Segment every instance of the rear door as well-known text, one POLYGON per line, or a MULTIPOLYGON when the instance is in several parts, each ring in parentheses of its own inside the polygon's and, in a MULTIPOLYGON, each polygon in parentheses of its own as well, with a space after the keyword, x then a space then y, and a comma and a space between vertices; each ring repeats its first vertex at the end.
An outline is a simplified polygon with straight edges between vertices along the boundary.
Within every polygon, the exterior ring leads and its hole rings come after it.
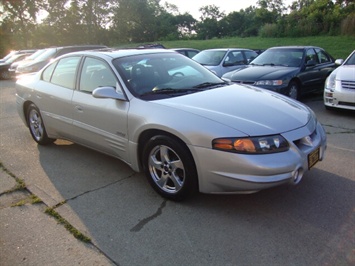
POLYGON ((63 58, 56 63, 51 64, 43 71, 41 79, 37 84, 33 97, 34 97, 37 105, 41 111, 47 131, 57 135, 58 136, 67 137, 72 131, 72 118, 73 114, 71 106, 71 100, 72 98, 76 80, 76 74, 81 58, 80 56, 72 56, 70 57, 63 58))
POLYGON ((300 72, 299 76, 303 84, 302 89, 304 92, 308 92, 312 91, 319 85, 321 77, 321 70, 319 67, 319 63, 318 58, 314 49, 312 48, 308 48, 305 52, 305 59, 304 64, 302 67, 301 74, 300 72))

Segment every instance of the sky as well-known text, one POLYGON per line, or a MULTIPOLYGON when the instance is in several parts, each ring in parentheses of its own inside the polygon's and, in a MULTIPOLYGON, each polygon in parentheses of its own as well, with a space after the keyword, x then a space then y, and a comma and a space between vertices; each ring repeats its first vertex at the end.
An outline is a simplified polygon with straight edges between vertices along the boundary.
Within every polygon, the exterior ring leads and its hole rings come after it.
MULTIPOLYGON (((201 14, 198 10, 200 7, 208 5, 214 5, 218 7, 220 11, 225 13, 226 15, 234 11, 239 11, 246 8, 250 6, 257 6, 256 4, 258 0, 163 0, 159 3, 164 4, 165 1, 178 7, 180 13, 182 14, 186 12, 190 13, 195 19, 199 19, 201 14)), ((287 5, 293 2, 292 0, 283 0, 284 4, 287 5)))

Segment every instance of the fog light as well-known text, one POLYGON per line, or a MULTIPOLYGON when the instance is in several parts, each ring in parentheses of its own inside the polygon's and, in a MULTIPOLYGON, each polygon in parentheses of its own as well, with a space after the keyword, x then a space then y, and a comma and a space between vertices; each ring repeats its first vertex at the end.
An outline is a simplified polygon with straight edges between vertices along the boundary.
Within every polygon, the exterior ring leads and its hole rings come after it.
POLYGON ((293 173, 292 180, 291 178, 290 183, 293 185, 297 185, 301 180, 303 176, 303 170, 301 168, 296 170, 293 173))

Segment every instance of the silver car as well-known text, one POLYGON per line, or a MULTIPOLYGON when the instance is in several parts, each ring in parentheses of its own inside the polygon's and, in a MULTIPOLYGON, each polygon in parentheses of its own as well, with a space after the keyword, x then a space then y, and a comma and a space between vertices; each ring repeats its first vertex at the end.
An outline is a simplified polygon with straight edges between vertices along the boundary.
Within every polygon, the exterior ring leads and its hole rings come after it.
POLYGON ((334 63, 341 65, 337 68, 330 74, 326 80, 324 90, 324 104, 327 110, 328 109, 338 108, 342 109, 355 110, 355 49, 348 57, 345 61, 339 59, 334 63))
POLYGON ((17 108, 20 116, 36 142, 43 145, 52 143, 57 139, 66 139, 120 159, 125 162, 135 171, 144 172, 151 186, 164 197, 174 200, 181 200, 199 191, 203 193, 250 193, 287 183, 298 184, 305 173, 319 161, 323 159, 326 146, 326 133, 312 111, 306 106, 282 95, 259 88, 245 85, 228 84, 196 62, 178 53, 164 49, 124 49, 108 51, 85 51, 68 54, 58 58, 33 76, 23 77, 17 81, 17 108))
POLYGON ((221 78, 225 73, 240 69, 244 67, 255 58, 259 55, 253 50, 240 48, 218 48, 214 49, 207 49, 200 52, 191 58, 196 61, 210 70, 215 74, 221 78))

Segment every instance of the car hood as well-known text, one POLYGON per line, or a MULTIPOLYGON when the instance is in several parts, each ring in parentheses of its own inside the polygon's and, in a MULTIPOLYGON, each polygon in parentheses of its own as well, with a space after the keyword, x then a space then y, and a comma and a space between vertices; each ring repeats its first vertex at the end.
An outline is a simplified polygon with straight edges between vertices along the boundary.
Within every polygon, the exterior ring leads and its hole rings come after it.
POLYGON ((213 120, 215 126, 221 124, 235 129, 248 135, 265 135, 276 134, 293 130, 307 124, 311 117, 311 113, 307 107, 299 102, 270 91, 251 86, 246 86, 234 84, 229 86, 186 95, 181 97, 175 97, 167 99, 155 101, 155 103, 175 108, 177 115, 183 116, 179 111, 183 111, 206 118, 208 120, 213 120))
POLYGON ((336 79, 341 80, 345 80, 354 81, 355 79, 355 65, 341 65, 343 66, 339 66, 335 71, 336 71, 336 79))
POLYGON ((2 64, 0 61, 0 67, 5 67, 11 65, 11 63, 7 63, 3 62, 2 64))
POLYGON ((232 72, 227 73, 222 77, 227 78, 233 81, 236 80, 241 80, 256 81, 264 79, 275 79, 293 74, 293 73, 298 71, 297 67, 274 66, 250 66, 250 65, 246 67, 232 72))

